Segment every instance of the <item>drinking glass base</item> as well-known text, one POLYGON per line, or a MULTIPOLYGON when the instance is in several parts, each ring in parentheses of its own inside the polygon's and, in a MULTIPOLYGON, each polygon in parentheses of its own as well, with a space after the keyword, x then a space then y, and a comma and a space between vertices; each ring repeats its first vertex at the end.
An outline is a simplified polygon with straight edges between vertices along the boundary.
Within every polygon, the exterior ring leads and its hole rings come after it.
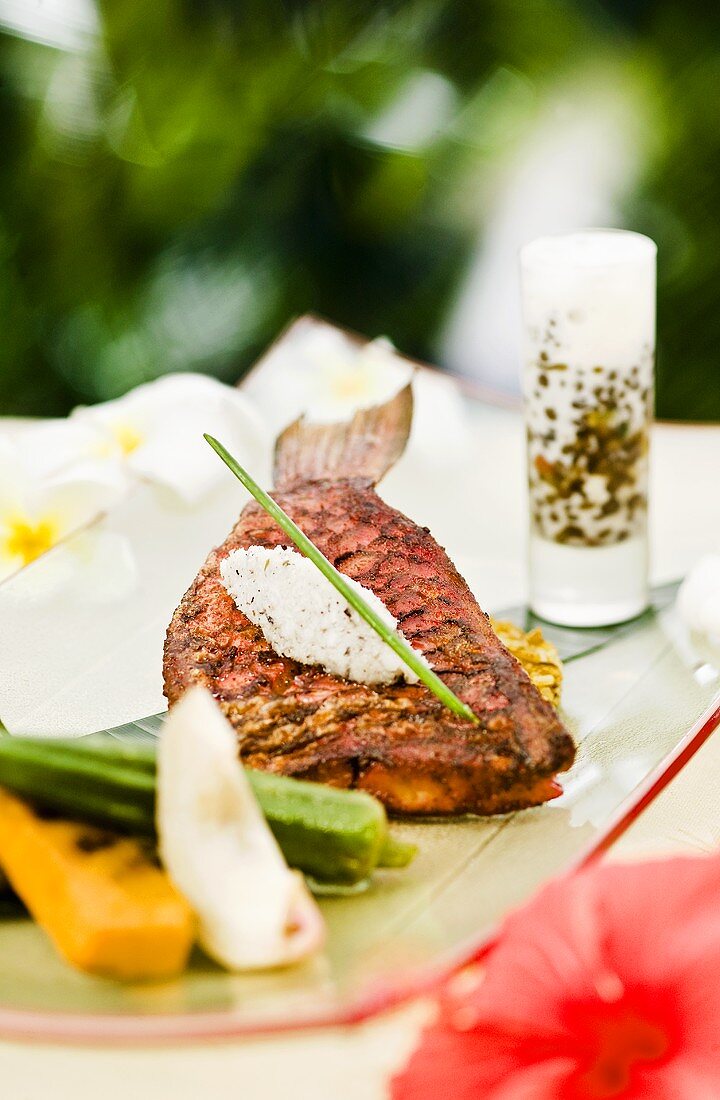
POLYGON ((532 535, 530 541, 530 607, 538 617, 559 625, 582 627, 606 626, 629 620, 641 614, 649 605, 647 539, 642 535, 608 547, 580 547, 563 545, 532 535))

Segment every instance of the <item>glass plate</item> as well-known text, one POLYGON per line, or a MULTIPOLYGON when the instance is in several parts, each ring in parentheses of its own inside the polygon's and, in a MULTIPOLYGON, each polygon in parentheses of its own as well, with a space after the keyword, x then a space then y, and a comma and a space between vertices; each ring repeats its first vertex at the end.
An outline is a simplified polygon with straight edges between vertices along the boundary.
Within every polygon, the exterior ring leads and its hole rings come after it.
MULTIPOLYGON (((417 860, 406 870, 379 872, 365 893, 320 900, 329 931, 325 953, 300 968, 260 975, 227 975, 198 953, 183 978, 167 983, 122 985, 77 973, 58 958, 44 935, 27 919, 0 921, 0 1034, 37 1039, 136 1042, 237 1035, 359 1020, 426 989, 450 968, 485 951, 501 918, 551 876, 571 871, 604 851, 671 779, 720 722, 718 655, 699 653, 673 616, 671 588, 656 592, 655 609, 632 624, 607 630, 573 631, 544 627, 567 662, 562 710, 580 746, 575 766, 563 779, 564 796, 547 806, 497 818, 394 824, 399 834, 418 844, 417 860)), ((160 720, 152 718, 117 729, 117 723, 162 707, 162 644, 167 621, 210 546, 224 538, 246 498, 236 484, 230 481, 192 513, 143 485, 119 508, 0 585, 0 715, 15 732, 76 733, 112 724, 118 736, 154 737, 160 720)), ((519 599, 524 518, 521 418, 459 393, 448 379, 424 370, 416 387, 416 415, 408 451, 381 486, 384 499, 433 529, 485 608, 519 599), (486 477, 489 459, 503 477, 486 477)), ((316 322, 305 318, 292 327, 243 384, 266 413, 278 404, 277 349, 304 337, 316 322)), ((528 626, 527 611, 517 607, 506 616, 528 626)))
MULTIPOLYGON (((578 868, 608 846, 677 772, 720 722, 719 676, 711 655, 699 653, 679 626, 665 590, 658 595, 656 610, 610 636, 576 631, 555 634, 567 658, 563 703, 564 715, 580 746, 576 763, 563 779, 563 797, 545 806, 496 818, 395 823, 396 832, 419 846, 416 861, 406 870, 379 872, 368 889, 357 895, 320 899, 328 930, 327 948, 317 959, 294 969, 250 976, 226 974, 198 953, 183 978, 165 983, 124 985, 85 976, 61 962, 42 933, 27 919, 0 922, 0 1034, 51 1039, 137 1042, 234 1035, 357 1021, 425 989, 452 967, 481 953, 490 944, 499 920, 551 876, 578 868)), ((154 718, 116 731, 121 736, 155 736, 160 720, 154 718)), ((513 617, 523 625, 526 613, 517 608, 513 617)))

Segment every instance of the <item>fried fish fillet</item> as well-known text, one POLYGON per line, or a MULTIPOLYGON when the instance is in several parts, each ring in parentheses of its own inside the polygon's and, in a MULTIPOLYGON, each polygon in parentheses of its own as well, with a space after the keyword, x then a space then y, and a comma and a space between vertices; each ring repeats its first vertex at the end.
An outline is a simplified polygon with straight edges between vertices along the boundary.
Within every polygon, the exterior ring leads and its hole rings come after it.
POLYGON ((560 793, 555 776, 572 765, 574 742, 551 705, 543 699, 520 665, 499 640, 462 577, 429 532, 383 502, 373 487, 404 449, 413 412, 410 386, 385 405, 359 412, 349 425, 310 425, 297 421, 278 439, 274 498, 340 571, 372 590, 394 614, 405 637, 481 721, 478 726, 456 716, 421 684, 364 685, 331 675, 320 667, 300 664, 271 650, 262 633, 238 609, 219 578, 219 563, 235 548, 288 546, 287 536, 255 502, 247 505, 226 541, 213 551, 178 607, 167 632, 164 665, 165 693, 171 706, 192 683, 209 687, 237 732, 240 756, 247 766, 371 792, 392 811, 407 814, 494 814, 542 803, 560 793))

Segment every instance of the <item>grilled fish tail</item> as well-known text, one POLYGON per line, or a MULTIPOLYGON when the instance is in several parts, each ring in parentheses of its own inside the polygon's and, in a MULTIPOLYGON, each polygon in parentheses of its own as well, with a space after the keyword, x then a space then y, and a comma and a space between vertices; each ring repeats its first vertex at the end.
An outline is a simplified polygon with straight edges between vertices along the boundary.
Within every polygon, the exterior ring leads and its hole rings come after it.
POLYGON ((358 411, 350 421, 327 424, 311 424, 301 417, 284 430, 275 444, 274 483, 276 488, 285 489, 300 482, 365 478, 375 485, 401 456, 405 448, 411 427, 413 405, 412 388, 410 383, 386 403, 358 411))

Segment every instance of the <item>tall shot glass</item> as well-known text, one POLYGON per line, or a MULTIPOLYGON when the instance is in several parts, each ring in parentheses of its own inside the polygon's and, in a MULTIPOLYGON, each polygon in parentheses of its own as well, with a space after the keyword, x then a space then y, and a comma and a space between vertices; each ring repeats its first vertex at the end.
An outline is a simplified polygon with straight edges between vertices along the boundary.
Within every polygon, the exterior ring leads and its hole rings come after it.
POLYGON ((520 254, 524 345, 523 387, 527 443, 530 524, 529 559, 531 609, 550 622, 574 626, 594 626, 621 622, 640 614, 648 605, 648 450, 654 398, 656 247, 651 239, 633 232, 597 229, 538 239, 525 246, 520 254))

